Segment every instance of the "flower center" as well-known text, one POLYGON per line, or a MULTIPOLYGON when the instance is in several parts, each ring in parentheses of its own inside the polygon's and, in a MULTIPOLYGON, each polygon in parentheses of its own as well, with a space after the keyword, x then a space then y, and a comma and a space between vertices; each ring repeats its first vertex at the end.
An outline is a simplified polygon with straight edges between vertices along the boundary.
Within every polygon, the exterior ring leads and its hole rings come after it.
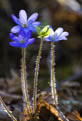
POLYGON ((55 36, 53 34, 52 39, 53 42, 55 40, 55 36))
POLYGON ((22 25, 25 27, 27 27, 27 25, 25 24, 22 25))
POLYGON ((20 40, 20 43, 24 43, 25 41, 24 40, 20 40))

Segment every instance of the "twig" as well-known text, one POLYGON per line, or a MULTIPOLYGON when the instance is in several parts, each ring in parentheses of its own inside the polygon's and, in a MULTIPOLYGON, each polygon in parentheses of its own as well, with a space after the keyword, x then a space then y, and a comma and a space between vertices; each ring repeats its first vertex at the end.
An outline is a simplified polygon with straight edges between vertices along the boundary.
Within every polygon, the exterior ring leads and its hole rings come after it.
POLYGON ((14 95, 10 94, 9 94, 5 92, 0 90, 0 96, 9 98, 13 99, 18 100, 22 99, 22 97, 18 95, 12 94, 14 95))
POLYGON ((3 106, 8 114, 10 116, 13 121, 17 121, 17 120, 13 115, 11 111, 9 111, 8 107, 7 107, 1 97, 0 95, 0 101, 3 106))
POLYGON ((67 118, 59 108, 57 105, 56 108, 58 112, 59 115, 63 121, 69 121, 69 119, 67 119, 67 118))

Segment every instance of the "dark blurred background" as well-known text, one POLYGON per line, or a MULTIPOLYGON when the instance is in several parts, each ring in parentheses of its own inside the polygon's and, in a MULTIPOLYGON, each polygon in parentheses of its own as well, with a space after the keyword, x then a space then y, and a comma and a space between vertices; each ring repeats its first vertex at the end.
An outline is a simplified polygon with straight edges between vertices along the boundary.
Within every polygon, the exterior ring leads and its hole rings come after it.
MULTIPOLYGON (((82 1, 80 0, 0 0, 0 76, 1 80, 4 79, 8 78, 13 79, 16 73, 19 77, 20 76, 20 72, 21 64, 20 66, 21 58, 21 49, 12 47, 9 44, 10 40, 9 35, 11 27, 15 25, 15 24, 11 18, 11 14, 13 13, 17 16, 18 16, 19 10, 22 9, 26 10, 26 11, 29 17, 32 13, 37 12, 39 13, 39 17, 38 19, 40 22, 41 20, 43 25, 50 24, 53 26, 54 30, 59 27, 63 27, 65 31, 69 31, 69 36, 67 41, 61 41, 57 43, 56 44, 55 53, 56 51, 56 78, 59 83, 63 80, 70 79, 73 75, 77 75, 76 81, 80 80, 81 82, 82 70, 82 22, 82 1)), ((39 83, 39 88, 42 89, 48 87, 48 83, 50 79, 50 43, 44 42, 42 55, 40 68, 39 83)), ((36 39, 35 43, 27 48, 27 60, 26 58, 27 65, 28 77, 30 84, 31 82, 30 87, 33 82, 33 76, 35 64, 36 59, 39 47, 40 41, 39 39, 36 39)))

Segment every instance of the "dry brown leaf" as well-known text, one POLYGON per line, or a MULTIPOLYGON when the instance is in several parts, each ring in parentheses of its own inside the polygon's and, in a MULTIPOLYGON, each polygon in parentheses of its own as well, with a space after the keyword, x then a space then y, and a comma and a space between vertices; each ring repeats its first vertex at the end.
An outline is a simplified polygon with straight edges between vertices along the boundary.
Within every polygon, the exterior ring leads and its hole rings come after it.
POLYGON ((82 121, 82 117, 80 116, 79 112, 75 111, 71 113, 66 114, 68 115, 66 116, 72 121, 82 121))
POLYGON ((20 121, 30 121, 32 119, 32 115, 29 115, 29 114, 26 108, 25 107, 24 112, 21 112, 19 118, 20 121))
POLYGON ((75 113, 77 117, 80 121, 82 121, 82 117, 80 116, 79 112, 76 111, 75 113))
POLYGON ((65 118, 65 117, 59 109, 60 108, 56 108, 52 105, 42 99, 40 99, 38 105, 38 113, 43 117, 44 117, 48 118, 45 116, 50 115, 54 117, 57 117, 55 118, 59 121, 67 121, 69 120, 65 118), (42 109, 42 108, 46 110, 45 111, 43 110, 42 109), (48 112, 49 110, 49 114, 48 112), (47 113, 48 113, 48 114, 47 115, 47 113))

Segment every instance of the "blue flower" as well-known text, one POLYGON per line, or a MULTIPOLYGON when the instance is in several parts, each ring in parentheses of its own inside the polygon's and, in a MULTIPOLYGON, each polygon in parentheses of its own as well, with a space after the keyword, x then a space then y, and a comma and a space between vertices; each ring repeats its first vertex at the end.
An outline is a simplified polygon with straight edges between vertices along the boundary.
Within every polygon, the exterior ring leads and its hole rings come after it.
POLYGON ((10 33, 10 38, 14 41, 10 42, 10 44, 11 46, 16 47, 25 48, 30 44, 32 44, 35 40, 35 38, 31 38, 32 34, 32 31, 28 31, 27 35, 24 31, 21 30, 18 34, 18 36, 17 36, 12 33, 10 33))
POLYGON ((22 29, 23 29, 27 32, 30 30, 34 31, 35 33, 36 29, 34 28, 40 25, 40 22, 35 20, 38 18, 38 13, 33 13, 27 20, 27 15, 25 10, 20 10, 19 13, 19 18, 17 18, 13 13, 11 16, 13 20, 16 24, 19 24, 17 25, 13 27, 12 26, 11 32, 13 33, 17 33, 22 29))
POLYGON ((51 30, 50 35, 46 38, 44 39, 47 41, 52 41, 57 42, 61 40, 67 40, 67 38, 66 37, 70 34, 68 32, 64 32, 64 29, 60 27, 56 29, 54 33, 54 31, 51 27, 51 30))

